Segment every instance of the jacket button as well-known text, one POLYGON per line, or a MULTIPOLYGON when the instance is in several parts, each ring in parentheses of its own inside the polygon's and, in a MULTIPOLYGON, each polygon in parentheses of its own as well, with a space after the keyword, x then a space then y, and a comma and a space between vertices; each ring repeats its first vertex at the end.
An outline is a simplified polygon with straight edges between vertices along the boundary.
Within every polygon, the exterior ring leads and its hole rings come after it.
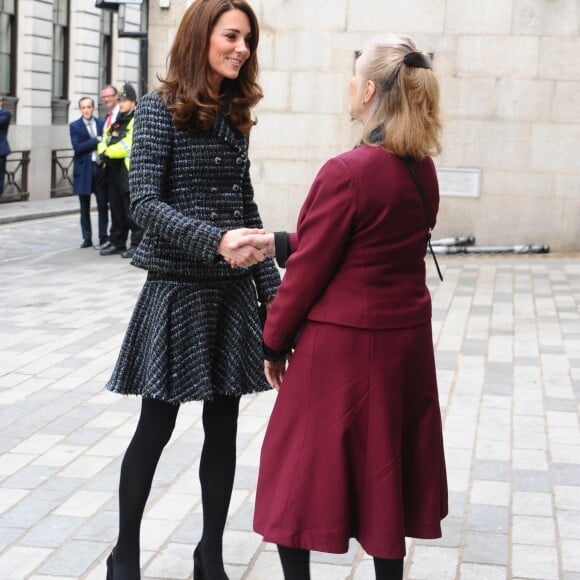
POLYGON ((214 161, 216 165, 217 165, 221 164, 221 160, 222 161, 220 157, 216 157, 214 161))
POLYGON ((236 184, 234 184, 232 188, 234 192, 236 192, 240 191, 240 186, 236 184))
POLYGON ((236 163, 239 165, 243 163, 244 159, 240 157, 239 157, 236 159, 236 163))
POLYGON ((241 212, 239 210, 235 210, 233 213, 234 217, 237 218, 241 217, 241 212))
POLYGON ((216 212, 212 212, 210 215, 211 219, 217 219, 218 216, 216 212))
POLYGON ((218 188, 216 187, 212 187, 210 191, 212 192, 210 193, 216 193, 218 192, 218 188))

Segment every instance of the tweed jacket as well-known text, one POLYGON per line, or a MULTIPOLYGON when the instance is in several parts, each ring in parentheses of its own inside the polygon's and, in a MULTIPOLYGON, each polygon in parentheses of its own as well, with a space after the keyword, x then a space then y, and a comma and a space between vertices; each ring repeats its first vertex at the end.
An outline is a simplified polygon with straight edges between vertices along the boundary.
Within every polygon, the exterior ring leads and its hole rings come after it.
POLYGON ((246 277, 249 270, 254 279, 260 300, 269 300, 275 295, 280 279, 278 271, 271 259, 247 269, 233 269, 215 254, 223 232, 243 227, 262 228, 262 222, 255 202, 249 171, 248 138, 233 129, 224 115, 218 115, 212 131, 201 133, 191 133, 177 127, 158 93, 152 91, 139 101, 136 112, 130 174, 131 209, 137 222, 145 228, 145 234, 133 259, 133 264, 152 272, 179 275, 198 282, 226 281, 246 277))

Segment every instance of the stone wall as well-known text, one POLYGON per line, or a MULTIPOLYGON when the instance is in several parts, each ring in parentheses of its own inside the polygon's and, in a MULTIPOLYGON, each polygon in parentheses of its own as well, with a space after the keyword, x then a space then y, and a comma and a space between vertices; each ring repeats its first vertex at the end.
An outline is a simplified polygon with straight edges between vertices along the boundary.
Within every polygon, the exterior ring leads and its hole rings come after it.
MULTIPOLYGON (((255 111, 259 122, 252 134, 252 174, 257 197, 268 229, 293 228, 299 207, 318 168, 329 157, 356 144, 358 131, 348 118, 347 83, 352 74, 355 51, 362 49, 367 39, 389 32, 408 33, 426 50, 434 54, 434 69, 440 80, 445 124, 443 154, 435 161, 441 170, 454 169, 460 177, 464 168, 479 170, 479 188, 461 186, 451 195, 444 188, 435 238, 472 233, 480 246, 533 243, 549 244, 553 250, 580 250, 580 165, 575 158, 580 138, 580 65, 580 0, 430 0, 252 0, 261 25, 260 56, 262 85, 266 96, 255 111)), ((161 9, 153 2, 150 9, 150 80, 165 70, 165 60, 177 25, 188 1, 171 0, 169 9, 161 9)))
MULTIPOLYGON (((31 162, 29 170, 29 186, 30 200, 50 198, 51 151, 55 149, 71 148, 68 125, 53 125, 51 112, 52 80, 52 70, 53 0, 18 0, 18 62, 17 85, 18 108, 17 121, 10 126, 9 140, 12 150, 31 150, 31 162)), ((70 104, 68 110, 68 120, 72 121, 80 116, 78 109, 78 99, 85 95, 92 96, 98 104, 99 90, 98 81, 100 10, 95 8, 93 0, 71 0, 69 70, 68 79, 70 104)), ((115 83, 120 84, 125 81, 138 82, 138 40, 116 37, 116 24, 113 33, 115 83)), ((140 11, 139 6, 127 6, 127 22, 129 27, 138 28, 140 11)))

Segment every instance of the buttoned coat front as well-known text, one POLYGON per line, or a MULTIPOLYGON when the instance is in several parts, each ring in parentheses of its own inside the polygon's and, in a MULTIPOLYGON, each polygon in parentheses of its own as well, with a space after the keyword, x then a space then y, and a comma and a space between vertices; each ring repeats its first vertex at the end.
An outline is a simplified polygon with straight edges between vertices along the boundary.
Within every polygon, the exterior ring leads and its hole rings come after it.
POLYGON ((134 265, 147 270, 149 274, 134 311, 113 376, 107 386, 115 392, 136 394, 177 404, 190 400, 211 400, 216 393, 236 396, 269 388, 264 376, 256 293, 263 302, 275 296, 281 277, 271 258, 250 268, 233 268, 216 254, 223 232, 243 227, 262 228, 262 222, 255 203, 249 171, 248 137, 234 130, 225 116, 218 114, 212 131, 193 133, 177 127, 158 93, 150 93, 141 99, 136 110, 130 173, 131 208, 136 220, 146 231, 133 259, 134 265))
MULTIPOLYGON (((175 126, 170 113, 157 93, 150 93, 139 101, 135 119, 135 133, 130 174, 131 206, 135 219, 147 230, 133 260, 133 264, 151 271, 186 275, 198 280, 217 279, 233 279, 247 275, 245 269, 232 269, 225 261, 216 259, 217 247, 224 231, 242 227, 261 228, 262 224, 255 201, 249 172, 248 137, 233 130, 226 117, 219 114, 211 133, 191 133, 175 126), (140 129, 147 126, 147 133, 140 129)), ((271 259, 251 268, 260 299, 267 300, 274 296, 279 280, 276 268, 271 259)))

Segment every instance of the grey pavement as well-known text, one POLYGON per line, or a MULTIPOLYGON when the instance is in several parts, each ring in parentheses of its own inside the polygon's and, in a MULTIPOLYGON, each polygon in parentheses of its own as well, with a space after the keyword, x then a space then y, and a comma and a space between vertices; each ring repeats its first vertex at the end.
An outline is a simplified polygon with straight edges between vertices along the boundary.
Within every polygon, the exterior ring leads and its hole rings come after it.
MULTIPOLYGON (((527 256, 440 256, 445 281, 441 284, 428 261, 441 403, 443 413, 451 508, 441 541, 409 541, 405 575, 408 580, 505 580, 542 579, 580 580, 580 440, 578 399, 580 392, 580 260, 578 254, 527 256)), ((101 257, 91 248, 81 250, 76 198, 0 205, 0 580, 104 579, 106 558, 114 542, 117 523, 116 493, 120 461, 138 418, 139 399, 114 396, 103 388, 115 361, 126 324, 145 275, 118 256, 101 257)), ((142 567, 144 579, 189 579, 192 574, 192 550, 200 534, 201 510, 197 472, 202 435, 200 403, 182 406, 174 436, 162 458, 147 508, 142 531, 142 567)), ((275 395, 268 393, 242 399, 238 445, 238 469, 224 545, 227 572, 233 580, 280 580, 282 576, 275 550, 252 532, 252 510, 261 441, 275 395)), ((313 554, 312 580, 373 579, 372 561, 353 540, 347 555, 313 554)))

